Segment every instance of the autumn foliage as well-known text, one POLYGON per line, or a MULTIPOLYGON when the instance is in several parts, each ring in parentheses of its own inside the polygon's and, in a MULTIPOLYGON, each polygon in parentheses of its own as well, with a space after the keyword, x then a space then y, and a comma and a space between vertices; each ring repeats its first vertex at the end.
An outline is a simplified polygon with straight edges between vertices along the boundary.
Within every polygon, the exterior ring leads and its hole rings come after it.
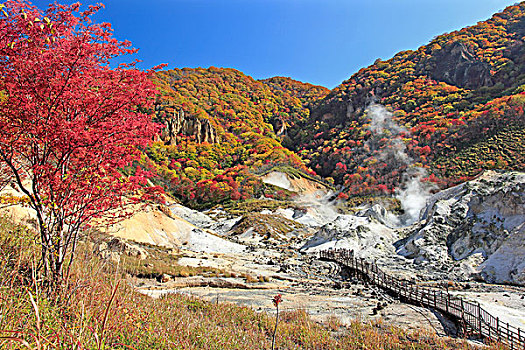
POLYGON ((147 112, 153 103, 154 88, 146 73, 134 69, 132 64, 111 68, 109 62, 113 58, 135 52, 128 42, 115 41, 109 24, 92 24, 90 18, 100 7, 95 5, 80 13, 78 3, 70 6, 51 5, 44 13, 24 1, 12 0, 4 3, 0 23, 0 162, 9 172, 17 188, 28 197, 30 207, 35 210, 42 243, 42 264, 49 283, 58 284, 62 281, 64 263, 75 247, 78 233, 96 218, 109 216, 115 219, 129 213, 120 209, 129 204, 132 197, 141 195, 147 174, 139 171, 133 176, 124 177, 119 170, 138 159, 141 151, 155 135, 156 128, 147 112))
POLYGON ((277 190, 262 183, 258 175, 275 166, 289 166, 305 173, 310 171, 301 157, 286 147, 286 129, 297 120, 305 120, 309 114, 308 105, 326 94, 328 90, 322 87, 306 84, 287 78, 274 78, 263 81, 257 81, 236 70, 211 67, 194 69, 186 68, 158 72, 154 79, 159 92, 156 102, 156 121, 165 124, 182 110, 186 116, 208 121, 217 135, 216 143, 198 142, 194 130, 187 132, 181 131, 176 137, 176 143, 155 142, 147 151, 147 159, 143 159, 143 166, 158 175, 156 181, 186 205, 197 207, 209 206, 227 201, 266 196, 280 196, 277 190))
POLYGON ((176 144, 155 143, 148 151, 142 166, 157 174, 157 181, 188 206, 204 206, 227 201, 261 196, 272 197, 276 191, 262 184, 257 175, 274 166, 289 166, 309 174, 317 174, 332 182, 344 192, 337 196, 343 200, 354 196, 393 195, 414 168, 425 169, 423 181, 430 181, 442 188, 470 179, 486 169, 525 169, 524 149, 525 67, 525 4, 519 4, 508 8, 485 22, 457 31, 439 36, 415 51, 404 51, 385 61, 379 59, 372 65, 359 71, 333 90, 278 77, 257 81, 233 69, 211 68, 188 68, 159 72, 154 79, 159 92, 155 106, 157 122, 164 123, 179 111, 209 122, 218 135, 218 141, 213 143, 198 142, 192 133, 179 133, 176 144), (374 131, 369 109, 374 103, 385 106, 397 130, 374 131), (398 160, 401 153, 406 159, 398 160))

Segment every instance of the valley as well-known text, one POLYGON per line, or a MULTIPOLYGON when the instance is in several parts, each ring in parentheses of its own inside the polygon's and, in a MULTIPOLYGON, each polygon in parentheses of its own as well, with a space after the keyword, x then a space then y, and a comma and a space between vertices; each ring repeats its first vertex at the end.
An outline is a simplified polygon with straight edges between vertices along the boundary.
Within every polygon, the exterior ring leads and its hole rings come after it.
MULTIPOLYGON (((177 240, 162 243, 176 252, 178 266, 221 270, 206 276, 177 276, 165 274, 155 279, 132 278, 130 282, 140 292, 156 298, 171 292, 197 296, 212 303, 229 302, 267 312, 272 312, 271 295, 282 294, 284 310, 304 310, 315 320, 326 323, 334 318, 347 325, 356 320, 371 322, 377 321, 411 330, 421 330, 440 335, 457 335, 459 331, 455 324, 439 312, 405 303, 376 286, 352 277, 337 264, 319 260, 317 252, 329 249, 351 249, 357 257, 376 263, 387 273, 423 287, 429 286, 443 291, 450 286, 450 293, 481 304, 504 322, 523 329, 525 325, 525 288, 520 278, 524 275, 523 242, 525 211, 524 173, 501 173, 489 171, 473 181, 430 196, 419 220, 411 224, 401 224, 399 218, 378 204, 358 210, 353 214, 341 214, 328 189, 306 179, 298 180, 278 171, 265 179, 288 189, 298 189, 296 201, 279 204, 277 209, 233 213, 219 207, 201 213, 174 203, 171 207, 172 220, 178 220, 193 233, 186 234, 178 227, 177 240), (461 234, 454 235, 455 222, 469 222, 468 227, 462 225, 461 234), (453 255, 459 245, 463 248, 461 257, 453 255), (495 227, 500 227, 501 235, 496 237, 495 227), (255 214, 259 220, 248 221, 255 214)), ((155 239, 151 236, 137 237, 134 232, 140 227, 135 220, 144 222, 138 217, 132 218, 134 230, 127 230, 125 222, 119 236, 137 241, 155 239)), ((274 200, 264 200, 258 206, 271 206, 274 200)), ((158 233, 168 238, 174 233, 158 233)), ((166 215, 160 212, 152 215, 166 215)))
POLYGON ((352 349, 512 349, 525 346, 525 2, 517 3, 471 26, 439 35, 417 49, 402 51, 362 68, 332 89, 281 76, 257 79, 234 68, 208 67, 166 69, 165 63, 142 71, 140 62, 120 63, 121 56, 138 53, 128 41, 115 40, 112 25, 91 20, 105 6, 53 5, 43 11, 23 0, 6 0, 0 8, 0 349, 259 349, 352 349))

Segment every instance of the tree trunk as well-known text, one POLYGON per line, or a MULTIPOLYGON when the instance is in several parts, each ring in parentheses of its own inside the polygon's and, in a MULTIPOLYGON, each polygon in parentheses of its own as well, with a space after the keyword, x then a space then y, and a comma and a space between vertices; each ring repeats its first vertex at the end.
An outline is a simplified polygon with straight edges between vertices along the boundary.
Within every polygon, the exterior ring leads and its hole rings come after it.
POLYGON ((51 233, 44 224, 40 225, 42 252, 43 282, 46 292, 50 295, 58 296, 61 287, 63 283, 63 268, 65 253, 65 249, 62 245, 63 232, 61 230, 55 234, 51 233), (56 236, 56 240, 52 238, 56 236))

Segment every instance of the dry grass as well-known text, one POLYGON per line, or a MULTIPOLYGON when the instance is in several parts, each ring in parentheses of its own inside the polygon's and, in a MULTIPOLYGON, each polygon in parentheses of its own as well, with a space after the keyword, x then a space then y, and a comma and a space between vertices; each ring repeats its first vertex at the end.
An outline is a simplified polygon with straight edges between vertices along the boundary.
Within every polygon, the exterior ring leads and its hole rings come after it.
MULTIPOLYGON (((229 273, 222 269, 203 266, 201 267, 182 266, 178 264, 178 261, 183 255, 174 249, 144 243, 130 242, 144 250, 148 253, 147 257, 142 259, 137 256, 125 254, 120 254, 119 269, 122 273, 141 278, 161 279, 159 278, 165 274, 175 277, 204 276, 224 276, 229 273)), ((94 230, 86 240, 90 246, 91 244, 95 251, 102 242, 109 244, 115 238, 106 234, 94 230)))
POLYGON ((164 274, 177 277, 202 276, 222 276, 227 273, 221 269, 206 267, 200 267, 180 266, 177 262, 179 257, 167 254, 156 254, 152 257, 147 258, 142 260, 136 257, 123 254, 122 253, 119 267, 121 271, 140 278, 159 278, 164 274))
MULTIPOLYGON (((0 217, 0 349, 270 349, 271 337, 275 324, 272 316, 244 307, 240 307, 229 304, 213 304, 191 297, 173 294, 157 299, 152 299, 136 292, 123 280, 123 273, 93 256, 90 250, 80 248, 71 279, 60 302, 52 303, 39 291, 37 277, 32 273, 37 245, 33 242, 31 232, 0 217)), ((330 330, 312 321, 304 311, 283 312, 276 339, 276 348, 281 349, 472 349, 466 343, 440 339, 424 334, 410 334, 379 324, 354 323, 335 337, 330 330)), ((330 328, 342 327, 333 321, 330 328)))

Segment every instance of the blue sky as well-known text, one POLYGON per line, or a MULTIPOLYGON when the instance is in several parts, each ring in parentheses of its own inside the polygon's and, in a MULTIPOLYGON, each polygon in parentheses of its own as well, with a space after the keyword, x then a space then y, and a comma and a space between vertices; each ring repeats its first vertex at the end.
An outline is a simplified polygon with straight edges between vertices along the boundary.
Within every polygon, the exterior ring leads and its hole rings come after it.
MULTIPOLYGON (((141 67, 148 68, 161 63, 168 63, 168 68, 197 67, 228 67, 235 68, 258 79, 279 75, 332 88, 360 69, 373 63, 377 58, 388 59, 401 50, 416 49, 438 35, 482 21, 516 1, 492 0, 263 0, 105 0, 105 8, 97 16, 97 20, 111 22, 117 38, 130 40, 140 51, 135 57, 143 61, 141 67)), ((49 1, 39 1, 32 2, 43 9, 49 1)))

